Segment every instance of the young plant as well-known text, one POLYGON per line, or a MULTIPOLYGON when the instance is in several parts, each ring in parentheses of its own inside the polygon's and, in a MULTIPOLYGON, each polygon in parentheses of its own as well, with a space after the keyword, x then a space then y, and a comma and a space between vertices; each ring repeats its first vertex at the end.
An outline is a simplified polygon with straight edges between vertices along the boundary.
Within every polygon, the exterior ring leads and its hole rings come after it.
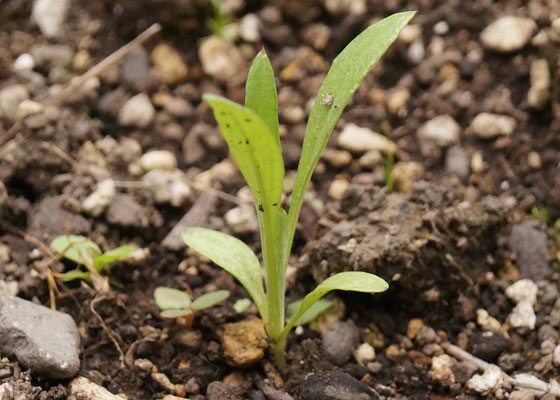
POLYGON ((220 290, 209 292, 199 297, 193 301, 190 295, 186 292, 181 290, 165 287, 158 287, 154 292, 154 298, 156 305, 163 311, 159 314, 163 318, 174 318, 172 319, 184 318, 185 322, 184 324, 188 327, 192 326, 195 312, 201 310, 211 307, 227 299, 229 295, 229 291, 225 290, 220 290))
POLYGON ((222 9, 222 0, 211 0, 214 15, 213 18, 207 19, 206 23, 207 27, 211 30, 213 35, 220 37, 224 37, 225 33, 224 30, 226 26, 235 20, 230 16, 225 14, 222 9))
POLYGON ((129 255, 137 249, 135 246, 129 245, 121 246, 103 253, 97 244, 84 236, 78 235, 62 235, 55 238, 50 245, 52 249, 63 257, 78 264, 78 268, 59 275, 59 278, 63 281, 71 281, 77 279, 81 279, 90 283, 95 283, 92 274, 98 277, 106 272, 110 264, 129 255), (86 270, 82 270, 80 266, 86 267, 86 270))
POLYGON ((271 347, 278 365, 285 367, 284 350, 288 333, 291 329, 319 299, 332 290, 342 290, 374 293, 386 290, 389 286, 384 280, 372 274, 356 271, 339 273, 328 278, 303 298, 296 312, 285 323, 285 277, 288 259, 306 189, 314 169, 333 129, 347 103, 372 66, 384 53, 413 16, 415 12, 405 12, 390 16, 371 26, 354 39, 339 55, 334 61, 319 92, 309 118, 293 191, 288 213, 281 206, 281 202, 284 168, 278 129, 278 100, 272 67, 264 51, 257 55, 250 70, 246 85, 245 107, 215 95, 205 93, 204 98, 212 108, 221 132, 253 194, 258 216, 265 275, 266 293, 261 278, 261 266, 258 259, 248 246, 236 238, 213 230, 192 227, 185 230, 182 235, 186 244, 232 274, 247 290, 253 299, 265 324, 267 333, 273 341, 271 347))

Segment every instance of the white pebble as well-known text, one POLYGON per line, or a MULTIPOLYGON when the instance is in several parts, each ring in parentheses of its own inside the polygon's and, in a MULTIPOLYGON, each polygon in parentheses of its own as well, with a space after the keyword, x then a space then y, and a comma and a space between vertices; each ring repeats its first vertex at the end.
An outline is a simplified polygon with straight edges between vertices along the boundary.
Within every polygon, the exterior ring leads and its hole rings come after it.
POLYGON ((175 171, 151 170, 142 177, 142 182, 146 188, 146 192, 155 204, 171 204, 172 206, 179 207, 185 204, 190 199, 191 193, 190 187, 183 180, 181 171, 175 171))
POLYGON ((553 363, 558 366, 560 366, 560 345, 557 345, 554 350, 553 353, 553 363))
POLYGON ((509 321, 511 326, 518 329, 523 330, 532 330, 535 328, 536 320, 536 316, 532 306, 529 302, 521 301, 512 311, 509 317, 509 321))
POLYGON ((35 0, 32 9, 32 18, 37 24, 43 35, 49 38, 59 36, 69 7, 69 0, 35 0))
POLYGON ((357 362, 362 365, 366 365, 369 362, 373 361, 375 358, 375 350, 371 344, 367 343, 363 343, 354 351, 354 356, 357 362))
POLYGON ((177 168, 177 161, 174 154, 172 152, 165 150, 153 150, 155 151, 150 151, 141 156, 140 161, 140 165, 144 171, 160 170, 164 170, 171 171, 177 168))
POLYGON ((32 56, 28 53, 22 53, 14 62, 13 67, 14 71, 28 71, 32 70, 35 66, 35 62, 32 56))
POLYGON ((447 34, 449 30, 449 26, 446 21, 440 21, 436 23, 433 28, 435 34, 438 35, 443 35, 447 34))
POLYGON ((153 120, 155 116, 155 109, 152 104, 149 97, 145 94, 138 94, 127 101, 121 108, 118 115, 120 124, 126 126, 135 126, 141 128, 147 127, 153 120))
POLYGON ((86 213, 92 216, 96 217, 102 214, 105 210, 111 203, 115 195, 116 191, 115 182, 111 179, 105 179, 97 184, 95 191, 88 196, 82 203, 82 210, 86 213))
POLYGON ((484 372, 483 375, 474 375, 466 384, 467 388, 480 394, 484 395, 488 395, 494 392, 502 387, 504 382, 502 376, 502 372, 500 368, 494 365, 489 365, 484 372))
POLYGON ((338 146, 352 152, 360 153, 364 153, 370 150, 377 150, 385 153, 390 152, 394 152, 396 148, 395 144, 389 140, 383 135, 373 131, 367 128, 363 128, 349 122, 343 129, 338 138, 338 146))
POLYGON ((512 134, 516 127, 516 120, 508 116, 483 112, 483 113, 476 115, 467 131, 480 139, 493 139, 499 136, 507 136, 512 134))
POLYGON ((262 25, 258 17, 254 14, 246 14, 242 19, 240 23, 239 29, 239 33, 242 39, 248 42, 257 42, 261 40, 261 36, 260 32, 262 25))
POLYGON ((431 376, 433 380, 439 383, 443 386, 448 387, 455 383, 455 377, 452 369, 454 361, 449 355, 443 354, 432 358, 431 376))
POLYGON ((224 215, 224 219, 228 226, 237 234, 241 235, 250 233, 255 232, 258 228, 258 222, 256 214, 254 207, 248 204, 244 204, 230 210, 224 215))
POLYGON ((443 147, 451 146, 457 144, 459 141, 461 129, 457 122, 450 116, 446 114, 433 118, 422 125, 418 131, 419 142, 428 141, 435 142, 438 146, 443 147))
POLYGON ((480 38, 483 45, 487 48, 501 52, 510 52, 518 50, 525 46, 531 39, 537 27, 536 23, 531 19, 512 16, 506 16, 498 19, 486 27, 481 34, 480 38))
POLYGON ((509 298, 517 304, 521 302, 526 302, 532 305, 536 303, 538 288, 536 284, 532 280, 528 279, 521 279, 511 285, 506 289, 505 294, 509 298))

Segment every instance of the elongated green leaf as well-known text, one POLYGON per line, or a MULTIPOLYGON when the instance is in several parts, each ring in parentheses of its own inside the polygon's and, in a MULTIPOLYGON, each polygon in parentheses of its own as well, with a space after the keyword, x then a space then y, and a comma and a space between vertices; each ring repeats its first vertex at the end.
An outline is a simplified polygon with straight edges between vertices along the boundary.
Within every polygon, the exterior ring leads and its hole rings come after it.
POLYGON ((372 66, 385 52, 397 37, 400 31, 410 20, 416 12, 402 12, 390 16, 369 27, 352 41, 335 59, 318 94, 308 122, 299 165, 297 173, 289 215, 290 219, 290 236, 293 236, 304 194, 314 169, 331 133, 343 110, 351 97, 372 66))
POLYGON ((51 242, 50 247, 59 254, 63 254, 64 257, 79 264, 85 265, 86 261, 90 261, 101 253, 101 249, 95 243, 84 236, 80 235, 62 235, 57 237, 51 242), (85 256, 88 260, 84 259, 85 256))
POLYGON ((308 309, 322 297, 329 292, 333 290, 338 290, 364 292, 373 293, 386 291, 389 285, 381 278, 373 274, 359 271, 351 271, 349 272, 343 272, 332 276, 328 278, 320 284, 302 300, 298 311, 287 324, 282 333, 283 336, 288 332, 308 309))
POLYGON ((213 230, 202 228, 191 227, 183 230, 182 237, 185 243, 192 248, 207 257, 234 276, 247 290, 253 299, 264 321, 268 321, 268 313, 266 305, 264 290, 261 277, 261 267, 257 258, 248 246, 238 239, 229 235, 213 230))
POLYGON ((211 307, 223 301, 228 298, 230 294, 228 290, 219 290, 210 292, 203 295, 194 300, 191 307, 196 310, 200 310, 211 307))
POLYGON ((137 247, 130 245, 124 245, 116 248, 112 250, 106 252, 99 256, 94 257, 93 264, 95 268, 98 272, 103 272, 104 269, 111 263, 125 257, 129 255, 133 252, 137 250, 137 247))
POLYGON ((189 315, 193 313, 194 312, 190 309, 166 309, 168 310, 164 310, 160 313, 160 317, 165 318, 176 318, 189 315))
POLYGON ((191 296, 183 290, 165 287, 157 287, 154 292, 154 299, 156 304, 161 310, 176 309, 188 309, 191 305, 191 296))
POLYGON ((246 298, 241 298, 235 302, 233 306, 234 310, 238 313, 242 313, 248 309, 253 303, 250 299, 246 298))
MULTIPOLYGON (((311 305, 309 309, 302 314, 294 324, 296 326, 304 325, 310 322, 316 318, 322 313, 332 306, 332 302, 325 300, 319 300, 311 305)), ((293 316, 295 316, 301 305, 302 299, 292 303, 286 308, 286 318, 289 322, 293 316)))
POLYGON ((252 110, 221 97, 205 93, 204 98, 211 106, 223 136, 227 142, 232 153, 242 173, 251 189, 260 214, 267 214, 271 221, 275 221, 280 204, 284 171, 283 161, 280 147, 277 139, 260 117, 252 110))
POLYGON ((87 282, 91 283, 91 281, 90 272, 77 269, 75 269, 60 275, 60 279, 64 282, 67 282, 78 279, 81 279, 87 282))
POLYGON ((255 112, 266 124, 273 135, 276 138, 279 148, 280 144, 278 122, 278 104, 274 73, 272 67, 264 49, 263 48, 256 56, 250 69, 246 84, 246 89, 245 106, 255 112))

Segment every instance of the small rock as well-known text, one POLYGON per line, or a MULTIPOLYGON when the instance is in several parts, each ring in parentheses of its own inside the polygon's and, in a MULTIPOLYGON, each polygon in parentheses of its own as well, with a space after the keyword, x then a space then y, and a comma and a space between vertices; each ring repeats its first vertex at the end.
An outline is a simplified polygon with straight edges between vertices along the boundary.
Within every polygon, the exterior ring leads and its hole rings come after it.
POLYGON ((103 387, 93 382, 86 378, 79 376, 71 381, 69 387, 71 395, 78 399, 89 400, 123 400, 122 396, 118 396, 113 394, 103 387))
POLYGON ((343 197, 350 184, 347 180, 342 178, 343 179, 335 179, 331 184, 328 190, 328 196, 333 199, 336 200, 341 200, 343 197))
POLYGON ((218 381, 214 381, 209 384, 206 391, 206 400, 242 400, 246 397, 243 396, 243 391, 241 387, 233 383, 225 383, 218 381))
POLYGON ((412 186, 414 182, 419 181, 423 177, 424 173, 424 169, 421 163, 411 161, 411 162, 400 161, 395 164, 392 173, 392 177, 395 184, 398 190, 403 193, 410 193, 412 190, 412 186))
POLYGON ((422 125, 418 131, 418 137, 421 147, 434 143, 440 147, 446 147, 456 145, 459 141, 461 130, 460 126, 457 123, 450 115, 440 115, 428 121, 422 125))
POLYGON ((456 362, 452 365, 453 376, 454 375, 456 383, 462 384, 462 385, 466 383, 473 375, 477 371, 478 367, 474 363, 467 361, 462 361, 456 362))
POLYGON ((288 123, 293 125, 301 123, 305 120, 306 114, 302 107, 295 105, 291 106, 287 106, 282 109, 281 114, 282 118, 288 123))
POLYGON ((484 47, 501 52, 510 52, 518 50, 524 47, 530 40, 537 27, 536 23, 531 19, 512 16, 506 16, 498 19, 486 27, 482 32, 480 38, 484 47))
POLYGON ((468 389, 483 395, 488 395, 494 392, 502 387, 504 383, 501 369, 494 365, 489 365, 484 372, 483 375, 475 375, 468 381, 466 385, 468 389))
POLYGON ((376 400, 378 398, 368 385, 359 381, 346 373, 325 371, 327 372, 316 372, 307 376, 303 384, 299 400, 376 400))
POLYGON ((0 115, 9 120, 13 122, 16 120, 18 107, 20 103, 29 98, 28 92, 25 86, 21 85, 13 85, 3 88, 0 92, 0 115))
POLYGON ((144 171, 151 171, 155 170, 172 171, 177 168, 177 161, 174 154, 172 152, 165 150, 153 150, 155 151, 150 151, 141 156, 140 161, 140 165, 144 171))
POLYGON ((506 296, 517 304, 523 301, 533 305, 535 304, 537 299, 538 287, 532 280, 528 279, 521 279, 509 286, 505 291, 506 296))
POLYGON ((188 71, 187 65, 185 64, 180 55, 174 48, 166 44, 160 44, 154 48, 150 55, 150 59, 163 78, 164 82, 168 84, 175 84, 181 82, 186 78, 188 71))
POLYGON ((55 379, 63 379, 72 377, 78 372, 80 365, 80 339, 77 327, 73 319, 67 314, 49 309, 17 297, 0 297, 0 304, 0 350, 1 354, 15 356, 21 364, 29 368, 36 373, 55 379))
POLYGON ((438 336, 434 329, 428 326, 424 325, 423 325, 418 332, 415 339, 417 343, 421 346, 423 346, 427 344, 434 343, 438 338, 438 336))
POLYGON ((241 20, 239 26, 239 34, 242 39, 248 42, 253 43, 261 41, 261 36, 260 31, 262 27, 262 24, 258 17, 254 14, 246 14, 241 20))
POLYGON ((505 353, 500 356, 498 360, 498 364, 505 372, 509 372, 514 370, 523 360, 522 356, 518 353, 505 353))
POLYGON ((246 67, 247 61, 243 52, 230 41, 216 36, 212 36, 201 43, 199 47, 199 57, 202 63, 202 66, 205 73, 225 83, 235 78, 239 78, 240 74, 242 74, 246 67))
POLYGON ((95 191, 88 196, 82 203, 82 210, 89 215, 96 217, 100 216, 111 203, 116 193, 115 182, 109 178, 98 183, 95 191))
POLYGON ((508 240, 508 244, 510 248, 516 255, 516 263, 522 278, 531 279, 534 283, 544 279, 552 272, 548 263, 549 257, 549 253, 547 245, 547 237, 545 233, 535 228, 531 221, 527 221, 513 227, 511 234, 508 240))
POLYGON ((48 38, 51 38, 59 36, 69 7, 69 0, 35 0, 32 9, 32 19, 37 23, 42 34, 48 38))
POLYGON ((18 121, 22 121, 27 117, 41 113, 45 107, 41 104, 30 100, 23 100, 18 106, 16 114, 16 118, 18 121))
POLYGON ((468 154, 463 147, 459 146, 454 146, 449 148, 445 156, 445 169, 448 174, 457 176, 460 180, 465 181, 469 177, 470 169, 470 159, 468 154))
POLYGON ((471 160, 470 167, 471 165, 471 170, 475 173, 481 173, 484 168, 484 164, 483 155, 481 151, 474 151, 472 155, 471 160))
POLYGON ((13 64, 13 70, 17 72, 18 71, 30 71, 34 69, 35 65, 35 61, 32 56, 28 53, 24 53, 17 57, 13 64))
MULTIPOLYGON (((184 118, 193 115, 193 106, 186 100, 182 98, 174 97, 164 105, 164 110, 173 116, 179 118, 184 118)), ((181 138, 178 139, 182 140, 184 135, 185 134, 181 134, 181 138)))
POLYGON ((422 29, 421 25, 409 24, 404 27, 399 34, 398 39, 406 44, 410 44, 420 38, 422 34, 422 29))
POLYGON ((325 49, 330 39, 331 35, 331 30, 327 25, 318 23, 312 23, 307 26, 304 30, 303 35, 304 40, 308 43, 312 45, 315 49, 320 51, 325 49))
POLYGON ((400 350, 402 349, 396 344, 391 344, 386 348, 385 352, 385 356, 390 360, 398 363, 404 354, 404 350, 400 350))
POLYGON ((135 200, 133 196, 126 194, 117 194, 112 200, 106 212, 106 218, 109 223, 126 227, 132 227, 139 228, 147 226, 147 222, 145 218, 143 218, 144 214, 144 208, 135 200))
POLYGON ((558 366, 560 366, 560 345, 557 345, 554 350, 553 353, 553 363, 558 366))
POLYGON ((185 346, 190 349, 194 349, 195 350, 199 348, 202 342, 202 335, 200 331, 189 329, 184 329, 180 331, 175 335, 175 340, 179 343, 185 346))
POLYGON ((30 52, 37 66, 49 69, 56 67, 67 68, 72 64, 73 56, 73 51, 71 47, 66 45, 37 44, 32 46, 30 52))
POLYGON ((539 59, 532 62, 531 65, 530 74, 531 86, 527 96, 527 102, 530 107, 538 109, 542 108, 548 101, 550 96, 550 90, 551 80, 548 62, 544 59, 539 59))
MULTIPOLYGON (((9 281, 9 282, 2 280, 0 280, 0 297, 12 296, 16 296, 19 290, 17 281, 9 281)), ((8 263, 2 263, 1 259, 0 261, 1 265, 5 265, 8 263)))
POLYGON ((338 138, 338 146, 352 152, 359 153, 363 153, 372 150, 380 151, 385 153, 390 152, 395 152, 396 148, 395 144, 384 136, 367 128, 363 128, 349 122, 343 129, 338 138))
POLYGON ((452 368, 455 363, 454 359, 447 354, 443 354, 432 358, 431 375, 432 379, 440 384, 445 387, 449 387, 455 383, 455 377, 452 368))
POLYGON ((418 64, 424 59, 426 51, 425 49, 424 42, 420 39, 418 39, 411 44, 408 49, 407 54, 410 61, 415 64, 418 64))
POLYGON ((548 355, 554 352, 556 346, 556 342, 553 340, 549 339, 542 341, 540 348, 541 354, 546 355, 548 355))
POLYGON ((478 325, 485 330, 497 332, 501 329, 501 325, 498 320, 493 317, 489 315, 487 311, 483 309, 479 309, 476 311, 477 317, 477 321, 478 325))
POLYGON ((336 322, 324 335, 321 347, 324 355, 332 364, 339 365, 343 365, 350 359, 352 352, 359 342, 359 330, 353 322, 349 321, 350 322, 336 322))
POLYGON ((407 329, 407 337, 412 340, 414 340, 420 331, 424 326, 423 320, 419 319, 411 319, 408 324, 407 329))
POLYGON ((148 84, 151 78, 150 64, 148 55, 145 49, 140 46, 129 53, 124 60, 121 67, 121 75, 123 80, 135 88, 140 89, 145 88, 148 84))
POLYGON ((502 334, 491 331, 487 331, 483 332, 477 332, 469 338, 468 345, 468 349, 473 355, 489 362, 493 362, 508 345, 508 341, 502 334))
POLYGON ((372 169, 378 165, 383 161, 383 158, 381 154, 378 150, 372 150, 368 151, 360 157, 359 162, 360 167, 364 169, 372 169))
POLYGON ((411 94, 409 90, 405 88, 398 88, 388 92, 387 97, 387 107, 390 113, 394 115, 400 115, 402 109, 406 114, 406 106, 411 96, 411 94))
POLYGON ((447 34, 449 31, 449 26, 447 22, 445 21, 440 21, 436 23, 433 28, 435 34, 441 36, 447 34))
POLYGON ((191 197, 191 188, 184 182, 182 173, 179 171, 171 171, 153 170, 142 176, 142 182, 146 188, 146 192, 151 198, 154 203, 159 204, 165 204, 167 203, 177 207, 183 206, 191 197))
POLYGON ((542 166, 542 161, 540 156, 537 152, 533 151, 530 151, 528 155, 527 160, 529 167, 534 170, 539 170, 542 166))
POLYGON ((509 317, 509 321, 511 326, 522 330, 532 330, 535 328, 536 320, 536 316, 532 306, 529 302, 521 301, 517 305, 512 311, 509 317))
POLYGON ((91 60, 91 56, 89 52, 87 50, 83 49, 81 50, 80 50, 74 55, 72 63, 72 68, 76 71, 84 71, 88 69, 90 65, 91 60))
POLYGON ((508 136, 512 134, 516 127, 516 121, 512 117, 484 112, 477 115, 473 120, 468 130, 468 132, 481 139, 493 139, 499 136, 508 136))
POLYGON ((155 109, 150 101, 150 98, 144 94, 139 94, 129 99, 121 108, 118 115, 119 123, 124 126, 135 126, 140 128, 144 128, 151 124, 155 116, 155 109))
POLYGON ((511 392, 509 396, 508 400, 534 400, 535 398, 534 392, 530 390, 516 390, 512 392, 511 392))
POLYGON ((224 215, 224 219, 227 225, 237 234, 241 235, 248 234, 254 232, 258 229, 258 222, 254 207, 249 204, 243 204, 230 210, 224 215))
POLYGON ((355 350, 354 355, 354 357, 358 363, 362 365, 366 365, 367 364, 375 359, 375 349, 368 343, 363 343, 355 350))
POLYGON ((264 351, 268 346, 267 337, 263 321, 259 319, 253 319, 232 323, 224 324, 217 330, 221 340, 225 355, 233 366, 247 366, 261 359, 264 355, 264 351))
POLYGON ((538 337, 540 341, 543 341, 550 340, 554 342, 557 342, 559 338, 559 334, 554 327, 549 324, 544 324, 542 325, 541 325, 538 331, 538 337))
POLYGON ((335 150, 326 148, 322 155, 323 160, 324 159, 335 168, 343 168, 349 165, 352 161, 352 156, 349 152, 342 150, 335 150))

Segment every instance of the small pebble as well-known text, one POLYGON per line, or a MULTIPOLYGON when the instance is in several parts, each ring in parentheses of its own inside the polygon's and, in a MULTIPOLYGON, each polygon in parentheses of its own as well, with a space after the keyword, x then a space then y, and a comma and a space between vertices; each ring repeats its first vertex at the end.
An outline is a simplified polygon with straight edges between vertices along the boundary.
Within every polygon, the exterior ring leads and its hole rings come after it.
POLYGON ((385 153, 390 152, 394 152, 396 149, 394 143, 389 140, 384 136, 367 128, 363 128, 349 122, 343 129, 338 138, 338 146, 349 151, 357 153, 364 153, 370 150, 377 150, 385 153))
POLYGON ((408 162, 402 161, 398 161, 395 165, 392 172, 392 177, 395 184, 398 190, 403 193, 410 193, 412 190, 412 186, 414 182, 421 180, 424 174, 424 167, 420 163, 412 161, 408 162))
POLYGON ((70 5, 68 0, 35 0, 33 3, 32 14, 32 18, 37 24, 42 34, 46 37, 51 38, 59 36, 63 28, 66 15, 70 5))
POLYGON ((527 95, 527 102, 529 107, 539 109, 543 107, 548 102, 550 95, 551 78, 548 63, 546 59, 539 59, 534 61, 531 63, 530 76, 531 86, 527 95))
POLYGON ((486 310, 482 309, 478 309, 476 312, 477 316, 477 321, 478 325, 485 330, 496 332, 499 332, 501 328, 501 324, 494 317, 490 316, 486 310))
POLYGON ((375 349, 368 343, 362 343, 354 352, 354 357, 359 364, 363 365, 367 364, 375 359, 375 349))
POLYGON ((155 109, 147 95, 143 94, 138 94, 127 101, 121 108, 118 115, 119 123, 124 126, 135 126, 140 128, 144 128, 151 124, 155 116, 155 109))
POLYGON ((486 369, 482 375, 475 375, 468 381, 466 385, 468 389, 473 391, 482 395, 488 395, 494 392, 502 387, 504 383, 501 369, 497 366, 490 364, 486 369))
POLYGON ((257 15, 253 14, 246 14, 241 20, 239 24, 239 34, 241 38, 247 42, 254 43, 261 41, 261 35, 260 31, 262 27, 262 24, 257 15))
POLYGON ((69 386, 69 390, 72 397, 77 399, 92 400, 123 400, 122 396, 115 395, 103 387, 95 383, 84 377, 79 376, 70 382, 69 386))
POLYGON ((551 268, 549 264, 549 253, 546 233, 535 227, 534 222, 529 221, 514 225, 507 243, 516 256, 516 263, 522 278, 530 279, 535 282, 545 279, 551 272, 551 268))
POLYGON ((349 182, 345 179, 335 179, 331 184, 328 191, 328 196, 333 199, 336 200, 341 200, 346 192, 349 186, 349 182))
POLYGON ((28 53, 22 53, 14 62, 13 67, 14 71, 29 71, 33 70, 35 66, 35 62, 32 56, 28 53))
POLYGON ((192 193, 188 184, 183 181, 183 174, 179 171, 174 171, 152 170, 142 176, 142 182, 146 188, 146 192, 153 202, 157 204, 170 204, 175 207, 183 206, 190 198, 192 193))
POLYGON ((529 302, 521 301, 512 311, 509 317, 509 321, 511 326, 518 329, 523 330, 532 330, 535 328, 536 320, 536 316, 532 306, 529 302))
POLYGON ((414 340, 417 336, 420 330, 424 327, 424 322, 420 319, 411 319, 408 324, 407 329, 407 337, 412 340, 414 340))
POLYGON ((537 27, 536 23, 532 19, 512 16, 504 16, 493 22, 484 29, 480 36, 481 41, 485 48, 501 52, 510 52, 518 50, 524 47, 531 39, 537 27))
POLYGON ((553 363, 558 366, 560 366, 560 345, 557 345, 554 350, 553 353, 553 363))
POLYGON ((538 153, 534 151, 530 151, 528 155, 527 159, 529 167, 534 170, 538 170, 541 169, 542 165, 542 161, 540 156, 539 153, 538 153))
POLYGON ((443 386, 448 387, 455 383, 455 377, 452 368, 455 362, 449 355, 443 354, 432 358, 431 374, 431 378, 443 386))
POLYGON ((440 21, 436 23, 433 28, 435 34, 441 36, 447 34, 449 31, 449 26, 446 21, 440 21))
POLYGON ((336 365, 344 365, 350 358, 354 349, 359 341, 359 330, 353 322, 349 321, 350 322, 336 322, 324 335, 321 347, 324 355, 330 362, 336 365))
POLYGON ((155 170, 172 171, 177 168, 177 161, 174 154, 172 152, 165 150, 153 150, 155 151, 150 151, 141 156, 140 161, 140 165, 144 171, 151 171, 155 170))
POLYGON ((477 115, 473 120, 467 131, 480 139, 493 139, 502 136, 508 136, 512 134, 516 127, 516 120, 508 116, 483 112, 477 115))
POLYGON ((402 109, 406 113, 405 108, 411 96, 411 94, 409 90, 405 88, 399 88, 392 90, 387 93, 387 107, 390 113, 394 115, 400 115, 402 109))
POLYGON ((474 151, 471 157, 471 164, 470 162, 471 169, 474 173, 478 173, 482 172, 484 168, 484 164, 483 155, 481 151, 474 151))
POLYGON ((428 326, 424 325, 423 325, 418 332, 415 339, 417 343, 421 346, 423 346, 430 343, 434 343, 438 337, 437 334, 434 329, 428 326))
POLYGON ((224 215, 224 219, 226 223, 236 234, 243 235, 258 231, 258 223, 257 216, 255 210, 253 206, 249 204, 243 204, 239 206, 231 209, 224 215))
POLYGON ((95 191, 88 196, 82 203, 82 210, 86 213, 94 217, 100 216, 111 203, 116 193, 115 182, 109 178, 98 183, 95 191))
POLYGON ((0 90, 0 115, 9 120, 13 122, 17 119, 17 112, 19 104, 25 100, 29 99, 29 95, 27 89, 24 85, 11 85, 4 88, 0 90))
POLYGON ((538 290, 538 286, 530 279, 521 279, 506 288, 505 295, 517 304, 523 301, 527 302, 532 305, 536 304, 538 290))
POLYGON ((180 54, 172 47, 166 44, 159 44, 151 51, 150 58, 156 69, 162 77, 164 82, 170 84, 175 84, 181 82, 187 77, 188 69, 180 54))
POLYGON ((445 157, 445 169, 448 174, 457 176, 460 179, 464 181, 469 177, 470 171, 470 160, 469 156, 467 152, 463 147, 459 146, 453 146, 447 150, 445 157))
POLYGON ((420 38, 422 33, 422 28, 420 25, 412 24, 408 24, 403 28, 399 34, 398 39, 406 44, 410 44, 420 38))
POLYGON ((434 143, 441 147, 446 147, 454 145, 458 143, 460 138, 461 128, 451 116, 447 115, 440 115, 428 121, 422 125, 418 131, 418 138, 421 143, 426 141, 434 143))

